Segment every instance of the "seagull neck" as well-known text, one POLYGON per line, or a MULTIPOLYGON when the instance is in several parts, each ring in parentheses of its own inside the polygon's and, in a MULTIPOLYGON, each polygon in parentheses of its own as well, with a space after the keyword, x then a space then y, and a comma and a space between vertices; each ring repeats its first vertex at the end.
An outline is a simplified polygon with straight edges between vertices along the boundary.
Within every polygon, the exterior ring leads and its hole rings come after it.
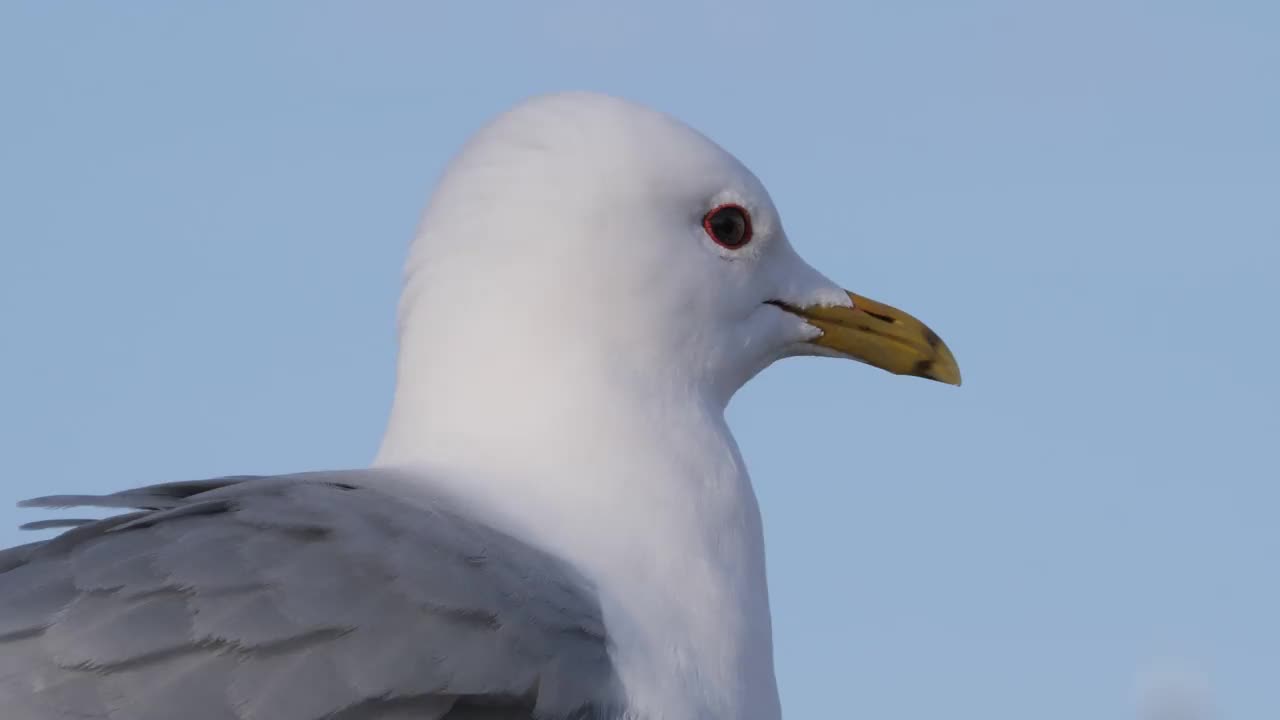
MULTIPOLYGON (((755 495, 718 401, 668 382, 622 382, 590 373, 533 381, 489 367, 478 375, 491 380, 475 387, 403 376, 378 465, 415 466, 430 471, 423 481, 443 488, 515 533, 576 564, 597 584, 621 679, 631 698, 658 698, 654 717, 773 719, 780 717, 774 672, 761 521, 755 495)), ((474 365, 464 376, 434 367, 431 377, 477 377, 474 365)))

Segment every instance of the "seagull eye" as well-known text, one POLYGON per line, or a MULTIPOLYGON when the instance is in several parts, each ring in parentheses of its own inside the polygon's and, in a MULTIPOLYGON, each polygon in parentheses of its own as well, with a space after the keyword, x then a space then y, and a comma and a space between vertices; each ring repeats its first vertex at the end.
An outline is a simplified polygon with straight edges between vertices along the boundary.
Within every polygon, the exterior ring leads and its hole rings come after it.
POLYGON ((729 249, 737 249, 746 245, 752 239, 752 227, 749 215, 745 209, 738 205, 732 204, 725 204, 712 209, 703 219, 703 226, 708 235, 718 244, 729 249))

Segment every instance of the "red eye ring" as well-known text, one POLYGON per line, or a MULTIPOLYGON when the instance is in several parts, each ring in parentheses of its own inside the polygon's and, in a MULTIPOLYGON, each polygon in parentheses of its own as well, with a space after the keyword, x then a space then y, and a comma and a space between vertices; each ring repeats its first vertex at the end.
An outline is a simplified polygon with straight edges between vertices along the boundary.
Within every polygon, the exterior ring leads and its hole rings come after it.
POLYGON ((738 204, 729 203, 719 205, 708 212, 703 219, 703 227, 709 237, 720 246, 732 250, 740 249, 749 243, 752 238, 753 230, 750 215, 747 210, 738 204))

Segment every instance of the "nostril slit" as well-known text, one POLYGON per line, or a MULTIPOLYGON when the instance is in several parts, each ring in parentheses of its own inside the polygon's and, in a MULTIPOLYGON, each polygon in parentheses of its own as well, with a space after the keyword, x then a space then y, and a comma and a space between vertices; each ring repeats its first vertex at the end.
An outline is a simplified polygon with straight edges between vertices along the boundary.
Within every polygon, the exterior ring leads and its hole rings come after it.
POLYGON ((866 314, 879 320, 886 322, 890 324, 895 324, 898 322, 897 319, 890 316, 869 311, 863 310, 866 314))

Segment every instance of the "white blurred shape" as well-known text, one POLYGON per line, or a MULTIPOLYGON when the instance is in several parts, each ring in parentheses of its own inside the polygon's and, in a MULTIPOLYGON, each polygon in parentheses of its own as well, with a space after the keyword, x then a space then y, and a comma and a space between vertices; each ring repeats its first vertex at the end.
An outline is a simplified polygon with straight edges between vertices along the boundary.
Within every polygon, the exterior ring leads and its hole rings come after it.
POLYGON ((1139 720, 1208 720, 1212 717, 1209 679, 1204 672, 1190 664, 1178 661, 1163 661, 1152 665, 1138 674, 1136 686, 1136 697, 1139 720))

